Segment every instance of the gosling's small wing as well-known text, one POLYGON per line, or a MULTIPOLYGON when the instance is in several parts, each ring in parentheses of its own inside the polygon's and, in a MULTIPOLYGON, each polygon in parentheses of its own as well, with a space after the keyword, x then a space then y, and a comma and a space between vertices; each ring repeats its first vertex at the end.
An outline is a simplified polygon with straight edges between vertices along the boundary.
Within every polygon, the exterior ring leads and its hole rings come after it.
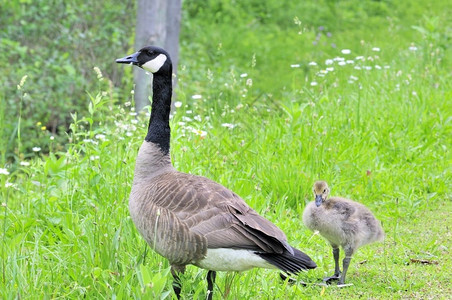
POLYGON ((340 216, 343 221, 352 220, 356 217, 357 212, 357 207, 354 202, 344 198, 334 197, 330 198, 329 198, 325 205, 326 209, 331 211, 340 216))

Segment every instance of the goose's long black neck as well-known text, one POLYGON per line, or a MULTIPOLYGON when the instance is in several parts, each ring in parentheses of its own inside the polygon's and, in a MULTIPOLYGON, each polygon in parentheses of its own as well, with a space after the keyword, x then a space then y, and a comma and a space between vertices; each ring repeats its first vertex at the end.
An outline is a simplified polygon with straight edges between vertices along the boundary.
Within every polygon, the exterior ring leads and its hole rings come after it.
POLYGON ((171 107, 172 83, 171 72, 168 74, 153 74, 153 88, 152 107, 147 136, 145 139, 147 142, 151 142, 157 145, 164 154, 168 154, 170 147, 170 133, 169 118, 171 107))

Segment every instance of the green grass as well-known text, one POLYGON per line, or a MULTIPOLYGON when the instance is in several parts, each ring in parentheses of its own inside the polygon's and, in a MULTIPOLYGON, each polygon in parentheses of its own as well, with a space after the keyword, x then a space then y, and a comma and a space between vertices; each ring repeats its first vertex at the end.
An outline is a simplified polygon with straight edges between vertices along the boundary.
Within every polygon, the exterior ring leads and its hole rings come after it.
MULTIPOLYGON (((219 272, 214 299, 407 298, 450 298, 451 238, 451 121, 450 26, 441 0, 424 12, 416 2, 404 11, 383 2, 367 17, 376 27, 330 29, 339 48, 331 48, 329 43, 313 45, 319 27, 330 14, 343 18, 347 12, 359 21, 367 7, 351 10, 349 1, 329 3, 329 13, 320 10, 312 24, 300 15, 304 32, 300 36, 292 16, 280 11, 276 2, 266 8, 272 15, 248 15, 225 4, 214 27, 207 27, 209 13, 199 11, 195 14, 187 1, 182 37, 181 63, 177 93, 181 105, 173 114, 171 153, 174 164, 179 170, 208 177, 235 191, 250 205, 285 231, 291 244, 309 254, 318 263, 318 268, 300 275, 307 287, 282 283, 276 271, 254 270, 236 274, 219 272), (331 249, 322 238, 309 232, 302 223, 301 217, 305 204, 312 200, 311 186, 316 179, 326 179, 332 188, 332 194, 347 197, 366 204, 382 222, 386 235, 385 242, 362 247, 353 258, 346 280, 354 285, 343 289, 316 285, 334 270, 331 249), (338 56, 355 61, 342 67, 337 60, 329 66, 324 61, 338 56), (391 22, 384 23, 380 9, 391 16, 391 22), (316 75, 330 66, 334 68, 323 77, 316 75), (231 20, 236 22, 235 33, 228 24, 231 20), (193 36, 201 27, 205 30, 201 36, 193 36), (346 47, 352 54, 341 54, 346 47), (201 99, 193 99, 191 95, 201 95, 201 99), (228 9, 238 14, 225 14, 228 9), (318 66, 308 66, 313 60, 318 66)), ((103 82, 97 91, 92 91, 85 115, 73 114, 67 149, 62 148, 36 127, 36 133, 50 149, 49 153, 37 152, 37 156, 20 164, 9 165, 3 156, 0 178, 0 222, 1 246, 0 299, 78 299, 153 299, 173 297, 168 262, 151 251, 137 232, 128 214, 128 199, 136 154, 145 134, 148 118, 143 114, 135 117, 127 98, 119 99, 103 82)), ((183 278, 182 296, 186 299, 203 299, 206 291, 206 271, 190 266, 183 278)), ((1 125, 6 107, 2 102, 0 109, 1 125)), ((18 93, 23 97, 28 88, 26 82, 18 93)), ((19 144, 23 138, 16 134, 12 136, 19 144)), ((1 137, 11 137, 1 129, 1 137)), ((338 25, 348 24, 341 18, 338 25)))

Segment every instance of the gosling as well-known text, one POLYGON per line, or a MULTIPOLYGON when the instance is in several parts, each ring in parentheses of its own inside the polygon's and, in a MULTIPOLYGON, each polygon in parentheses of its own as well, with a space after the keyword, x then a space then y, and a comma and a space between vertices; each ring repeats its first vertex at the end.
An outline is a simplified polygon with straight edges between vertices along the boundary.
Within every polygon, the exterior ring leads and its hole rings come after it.
POLYGON ((384 233, 380 223, 374 216, 366 206, 348 199, 337 197, 328 198, 329 192, 329 187, 325 181, 317 181, 314 185, 313 190, 315 197, 315 201, 309 203, 306 207, 303 214, 303 222, 310 230, 319 232, 331 245, 333 249, 333 255, 335 263, 335 271, 333 276, 324 278, 324 282, 329 283, 339 279, 338 285, 345 285, 345 278, 352 256, 359 247, 378 241, 382 241, 384 237, 384 233), (346 255, 343 261, 343 270, 342 275, 339 266, 339 246, 341 246, 346 255))

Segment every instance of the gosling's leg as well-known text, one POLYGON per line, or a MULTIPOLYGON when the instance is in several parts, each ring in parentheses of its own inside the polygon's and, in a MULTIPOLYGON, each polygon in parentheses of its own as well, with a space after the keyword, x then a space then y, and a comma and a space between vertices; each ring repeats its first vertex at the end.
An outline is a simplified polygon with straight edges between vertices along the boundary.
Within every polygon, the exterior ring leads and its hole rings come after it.
POLYGON ((207 274, 207 281, 208 285, 207 296, 207 300, 212 300, 213 294, 213 286, 215 282, 216 276, 216 271, 209 270, 207 274))
POLYGON ((345 284, 345 279, 346 275, 351 259, 352 256, 354 252, 353 249, 349 248, 346 248, 345 251, 345 257, 343 260, 343 272, 338 283, 338 285, 342 285, 345 284))
POLYGON ((339 280, 341 273, 339 266, 339 247, 335 246, 333 246, 333 255, 335 263, 335 271, 333 276, 327 277, 323 279, 323 281, 329 284, 333 282, 331 281, 339 280))
POLYGON ((173 281, 173 289, 176 295, 177 299, 180 299, 181 288, 181 284, 179 275, 184 273, 185 271, 185 266, 175 265, 171 265, 171 272, 174 280, 173 281))

